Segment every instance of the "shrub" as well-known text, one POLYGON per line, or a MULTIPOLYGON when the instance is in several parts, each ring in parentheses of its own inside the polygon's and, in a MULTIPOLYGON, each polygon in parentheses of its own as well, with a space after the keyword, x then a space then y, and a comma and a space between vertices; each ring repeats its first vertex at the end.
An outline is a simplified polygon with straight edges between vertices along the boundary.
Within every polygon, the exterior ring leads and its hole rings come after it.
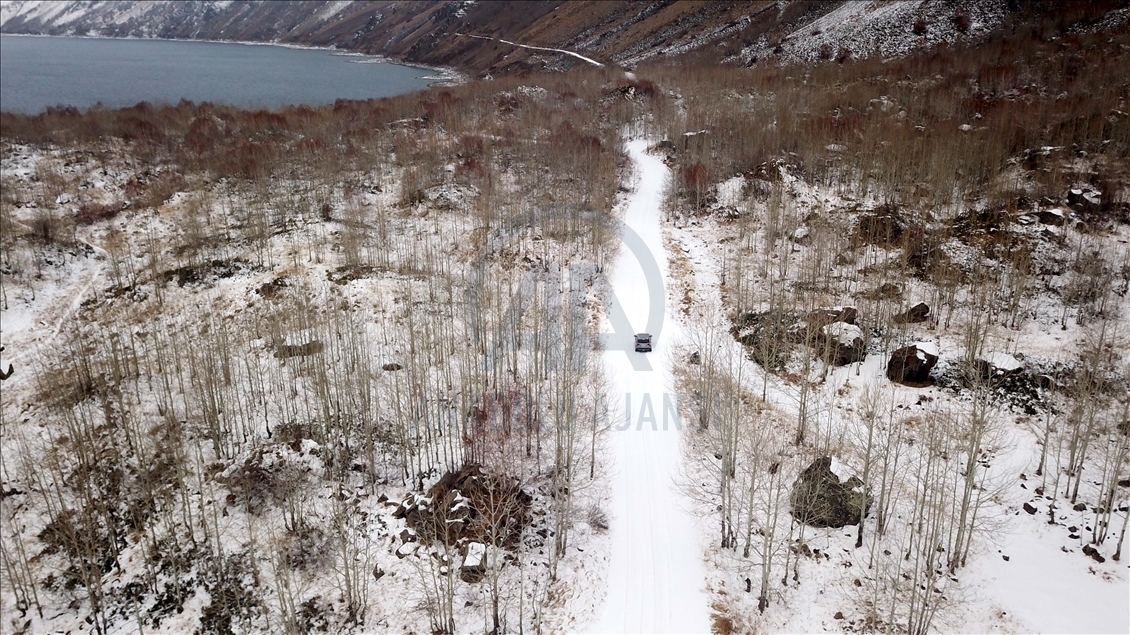
POLYGON ((88 202, 80 205, 76 215, 76 223, 80 225, 91 225, 100 221, 112 219, 127 206, 121 202, 106 203, 88 202))
POLYGON ((203 580, 205 588, 211 599, 210 604, 202 610, 198 634, 228 634, 245 630, 233 628, 257 616, 262 611, 262 604, 259 598, 259 575, 247 553, 240 553, 210 559, 204 571, 203 580))
POLYGON ((958 9, 953 16, 953 22, 955 29, 962 33, 967 33, 971 26, 972 22, 970 15, 964 9, 958 9))
POLYGON ((230 492, 229 503, 241 503, 249 513, 259 513, 269 504, 275 504, 285 501, 298 490, 305 481, 307 468, 294 459, 294 452, 283 444, 272 444, 255 449, 244 461, 233 464, 216 477, 217 481, 227 486, 230 492))

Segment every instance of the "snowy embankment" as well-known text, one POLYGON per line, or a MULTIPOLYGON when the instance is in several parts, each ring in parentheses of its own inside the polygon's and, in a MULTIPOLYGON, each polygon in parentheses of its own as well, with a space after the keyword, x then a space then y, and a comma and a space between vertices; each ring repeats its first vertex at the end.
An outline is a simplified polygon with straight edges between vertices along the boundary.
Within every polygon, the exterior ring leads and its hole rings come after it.
MULTIPOLYGON (((680 471, 681 437, 676 421, 668 417, 665 397, 671 389, 671 359, 665 354, 679 338, 679 328, 666 301, 662 332, 654 332, 656 351, 645 356, 651 370, 638 370, 631 357, 646 354, 609 349, 603 356, 610 383, 611 403, 621 406, 611 418, 609 449, 611 466, 610 547, 609 578, 605 604, 596 623, 586 632, 705 633, 711 630, 702 559, 701 529, 690 511, 690 504, 676 484, 680 471)), ((646 141, 629 142, 628 151, 638 170, 639 182, 625 213, 624 222, 641 237, 666 279, 667 265, 659 222, 668 169, 659 158, 646 154, 646 141)), ((644 268, 631 251, 624 247, 616 261, 612 282, 613 290, 631 325, 638 330, 648 323, 649 293, 664 293, 645 277, 644 268)))

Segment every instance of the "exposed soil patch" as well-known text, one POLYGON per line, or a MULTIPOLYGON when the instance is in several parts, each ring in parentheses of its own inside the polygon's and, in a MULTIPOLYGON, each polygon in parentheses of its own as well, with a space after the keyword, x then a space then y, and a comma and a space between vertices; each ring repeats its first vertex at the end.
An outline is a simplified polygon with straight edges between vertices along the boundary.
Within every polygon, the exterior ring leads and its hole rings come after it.
POLYGON ((190 265, 165 271, 159 276, 165 283, 175 281, 180 288, 189 285, 213 283, 217 280, 255 272, 260 268, 244 259, 237 258, 228 260, 216 259, 197 265, 190 265))
POLYGON ((363 265, 345 265, 327 273, 327 279, 336 284, 341 285, 345 285, 352 281, 369 277, 378 272, 377 268, 363 265))

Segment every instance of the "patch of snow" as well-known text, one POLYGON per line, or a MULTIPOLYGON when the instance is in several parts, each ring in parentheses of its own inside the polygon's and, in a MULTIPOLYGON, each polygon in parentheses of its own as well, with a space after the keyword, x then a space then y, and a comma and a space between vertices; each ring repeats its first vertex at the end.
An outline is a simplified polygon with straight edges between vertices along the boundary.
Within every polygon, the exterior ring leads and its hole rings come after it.
POLYGON ((925 342, 915 342, 913 345, 920 351, 936 357, 940 357, 939 348, 937 343, 933 341, 927 341, 925 342))
POLYGON ((125 9, 115 14, 109 22, 113 24, 122 24, 141 17, 152 8, 155 3, 153 0, 142 0, 134 3, 122 3, 125 9))
POLYGON ((860 327, 842 322, 835 322, 823 327, 822 332, 844 346, 850 346, 856 341, 863 338, 863 333, 860 327))
POLYGON ((317 20, 325 21, 338 14, 347 7, 352 4, 352 0, 336 0, 327 4, 317 15, 317 20))
POLYGON ((843 3, 816 20, 793 31, 780 44, 783 50, 779 56, 772 52, 767 39, 757 42, 743 50, 733 58, 744 63, 754 58, 778 58, 785 62, 817 61, 822 47, 831 47, 834 56, 841 48, 850 51, 853 57, 881 56, 888 57, 906 54, 914 50, 944 42, 952 42, 985 33, 1000 23, 1005 14, 1004 2, 963 3, 963 7, 972 20, 966 32, 959 32, 953 24, 954 4, 943 0, 924 0, 912 2, 891 2, 884 0, 861 0, 843 3), (914 34, 912 26, 920 18, 926 25, 926 33, 914 34))
POLYGON ((463 566, 468 567, 478 567, 482 565, 486 551, 486 547, 483 543, 477 542, 470 542, 467 547, 467 554, 463 562, 463 566))
POLYGON ((840 483, 844 483, 853 476, 853 471, 839 460, 837 457, 833 456, 831 459, 830 469, 837 477, 840 483))
POLYGON ((992 352, 984 356, 984 361, 988 362, 992 367, 1003 371, 1008 372, 1020 369, 1023 365, 1015 357, 1009 354, 1001 352, 992 352))
POLYGON ((742 200, 742 192, 744 184, 744 178, 740 176, 736 176, 720 183, 717 187, 717 195, 719 204, 727 206, 735 206, 742 200))

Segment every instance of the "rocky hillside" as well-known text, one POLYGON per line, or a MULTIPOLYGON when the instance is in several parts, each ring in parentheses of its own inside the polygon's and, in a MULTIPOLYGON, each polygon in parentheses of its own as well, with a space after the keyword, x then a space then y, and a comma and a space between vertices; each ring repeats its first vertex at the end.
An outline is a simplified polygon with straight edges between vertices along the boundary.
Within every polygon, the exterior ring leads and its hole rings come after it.
POLYGON ((469 36, 484 36, 532 46, 567 48, 604 62, 632 64, 649 58, 741 41, 744 32, 766 32, 788 21, 807 21, 828 9, 814 2, 798 2, 779 10, 775 3, 605 2, 544 1, 525 3, 519 8, 504 2, 476 2, 472 0, 400 2, 385 1, 365 2, 313 0, 283 3, 248 0, 197 2, 44 2, 28 0, 6 5, 0 24, 4 33, 263 41, 334 47, 389 56, 411 62, 459 67, 476 73, 567 67, 581 62, 577 58, 469 36))
MULTIPOLYGON (((584 62, 573 55, 516 45, 566 49, 597 61, 630 67, 651 60, 675 57, 748 64, 774 57, 784 60, 814 59, 822 55, 900 55, 924 46, 976 37, 995 27, 1011 10, 1007 0, 890 2, 875 0, 863 2, 693 2, 673 0, 631 1, 577 1, 541 0, 516 6, 505 2, 466 0, 375 1, 309 0, 282 3, 257 0, 217 0, 190 2, 14 0, 0 8, 0 33, 276 42, 337 48, 387 56, 408 62, 455 67, 477 74, 563 69, 584 62)), ((1097 9, 1101 16, 1119 3, 1097 9)))

